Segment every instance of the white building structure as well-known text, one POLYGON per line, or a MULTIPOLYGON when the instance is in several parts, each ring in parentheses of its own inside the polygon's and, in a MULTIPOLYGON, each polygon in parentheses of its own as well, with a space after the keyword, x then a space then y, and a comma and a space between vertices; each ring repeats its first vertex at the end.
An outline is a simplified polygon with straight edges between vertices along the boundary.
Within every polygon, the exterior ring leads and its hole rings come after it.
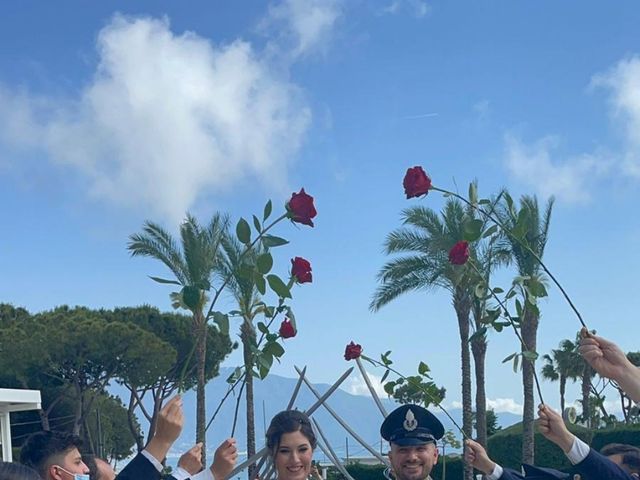
POLYGON ((0 441, 2 448, 2 460, 8 462, 12 462, 12 448, 11 439, 10 416, 11 412, 31 410, 37 410, 41 408, 41 395, 39 390, 6 389, 0 388, 0 441))

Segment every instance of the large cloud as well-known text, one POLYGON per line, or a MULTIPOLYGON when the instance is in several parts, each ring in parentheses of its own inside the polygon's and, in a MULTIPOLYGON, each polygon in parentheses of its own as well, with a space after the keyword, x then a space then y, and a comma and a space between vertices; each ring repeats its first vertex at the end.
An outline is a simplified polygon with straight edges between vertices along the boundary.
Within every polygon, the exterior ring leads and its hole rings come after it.
POLYGON ((623 169, 627 173, 640 178, 640 155, 639 151, 640 145, 640 57, 634 56, 620 61, 607 72, 594 76, 592 80, 592 86, 602 87, 608 89, 610 94, 609 100, 614 117, 623 125, 627 141, 625 158, 623 169))
POLYGON ((519 182, 535 189, 538 194, 544 197, 555 196, 560 200, 572 203, 586 203, 590 198, 590 194, 595 184, 609 169, 610 163, 606 155, 602 153, 584 154, 570 158, 554 159, 554 154, 559 146, 559 141, 557 137, 548 136, 538 140, 532 144, 526 144, 517 137, 510 134, 505 136, 505 164, 510 174, 519 182))
POLYGON ((173 34, 167 19, 116 17, 99 34, 97 44, 99 62, 93 79, 73 101, 41 98, 0 87, 0 131, 4 132, 4 141, 14 146, 36 147, 61 164, 73 165, 88 176, 90 193, 122 204, 147 207, 171 220, 179 220, 202 192, 224 190, 243 177, 255 177, 272 189, 286 186, 287 165, 300 146, 312 116, 300 90, 288 80, 280 64, 276 70, 255 51, 251 44, 240 40, 217 46, 193 33, 173 34))

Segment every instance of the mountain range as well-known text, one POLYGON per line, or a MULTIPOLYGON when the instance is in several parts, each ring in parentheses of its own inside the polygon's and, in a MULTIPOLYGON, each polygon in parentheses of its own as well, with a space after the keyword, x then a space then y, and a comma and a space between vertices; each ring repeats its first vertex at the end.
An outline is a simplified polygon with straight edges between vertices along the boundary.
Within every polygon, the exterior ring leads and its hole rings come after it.
MULTIPOLYGON (((388 448, 378 433, 383 416, 369 395, 354 395, 338 388, 326 401, 345 421, 354 430, 367 442, 378 451, 388 448)), ((265 431, 272 417, 287 406, 297 383, 297 378, 288 378, 272 374, 263 380, 255 379, 254 384, 255 426, 257 450, 264 445, 265 431)), ((327 411, 324 407, 320 407, 313 415, 339 457, 367 457, 371 454, 355 440, 327 411)), ((214 450, 223 440, 231 435, 239 389, 236 386, 236 392, 229 395, 207 432, 207 458, 212 459, 214 450)), ((188 391, 183 394, 185 417, 185 425, 181 436, 175 444, 168 460, 169 462, 191 447, 195 437, 195 391, 188 391)), ((226 379, 234 369, 222 368, 219 376, 208 383, 206 389, 208 420, 229 388, 226 379)), ((238 448, 242 455, 246 450, 246 434, 245 399, 243 394, 238 411, 236 429, 233 436, 238 440, 238 448)), ((307 386, 302 384, 293 408, 306 411, 317 399, 307 386)), ((460 440, 458 429, 444 412, 433 406, 429 409, 440 419, 446 430, 452 430, 460 440)), ((499 426, 507 426, 522 420, 519 415, 504 412, 497 414, 499 426)), ((397 402, 383 397, 382 402, 388 413, 398 406, 397 402)), ((461 409, 448 409, 448 413, 461 426, 461 409)), ((329 389, 330 384, 313 384, 314 388, 322 394, 329 389)), ((324 461, 322 453, 319 449, 316 455, 318 460, 324 461)))

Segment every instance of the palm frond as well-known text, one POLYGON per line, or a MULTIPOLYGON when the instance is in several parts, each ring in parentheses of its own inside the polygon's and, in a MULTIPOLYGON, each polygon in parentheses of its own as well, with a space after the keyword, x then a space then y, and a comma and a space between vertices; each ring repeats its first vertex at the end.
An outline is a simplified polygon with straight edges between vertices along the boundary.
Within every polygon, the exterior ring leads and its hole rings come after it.
POLYGON ((146 221, 143 227, 143 233, 133 234, 129 237, 130 240, 127 247, 132 256, 145 256, 158 259, 170 269, 180 283, 184 285, 188 284, 188 270, 184 262, 179 249, 175 241, 171 235, 159 225, 150 221, 146 221))
POLYGON ((415 252, 427 254, 431 251, 431 237, 425 235, 419 231, 405 228, 400 228, 388 234, 384 244, 384 250, 386 254, 401 253, 415 252))

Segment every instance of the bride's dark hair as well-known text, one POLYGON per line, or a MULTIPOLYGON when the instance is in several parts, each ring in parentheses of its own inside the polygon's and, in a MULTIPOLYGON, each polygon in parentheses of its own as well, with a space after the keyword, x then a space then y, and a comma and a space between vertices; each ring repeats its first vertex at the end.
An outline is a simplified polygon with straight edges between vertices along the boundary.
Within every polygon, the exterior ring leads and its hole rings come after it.
POLYGON ((280 412, 273 417, 266 433, 266 444, 273 456, 279 446, 283 434, 299 431, 308 439, 312 449, 316 449, 317 440, 312 428, 309 417, 305 414, 296 410, 286 410, 280 412))

